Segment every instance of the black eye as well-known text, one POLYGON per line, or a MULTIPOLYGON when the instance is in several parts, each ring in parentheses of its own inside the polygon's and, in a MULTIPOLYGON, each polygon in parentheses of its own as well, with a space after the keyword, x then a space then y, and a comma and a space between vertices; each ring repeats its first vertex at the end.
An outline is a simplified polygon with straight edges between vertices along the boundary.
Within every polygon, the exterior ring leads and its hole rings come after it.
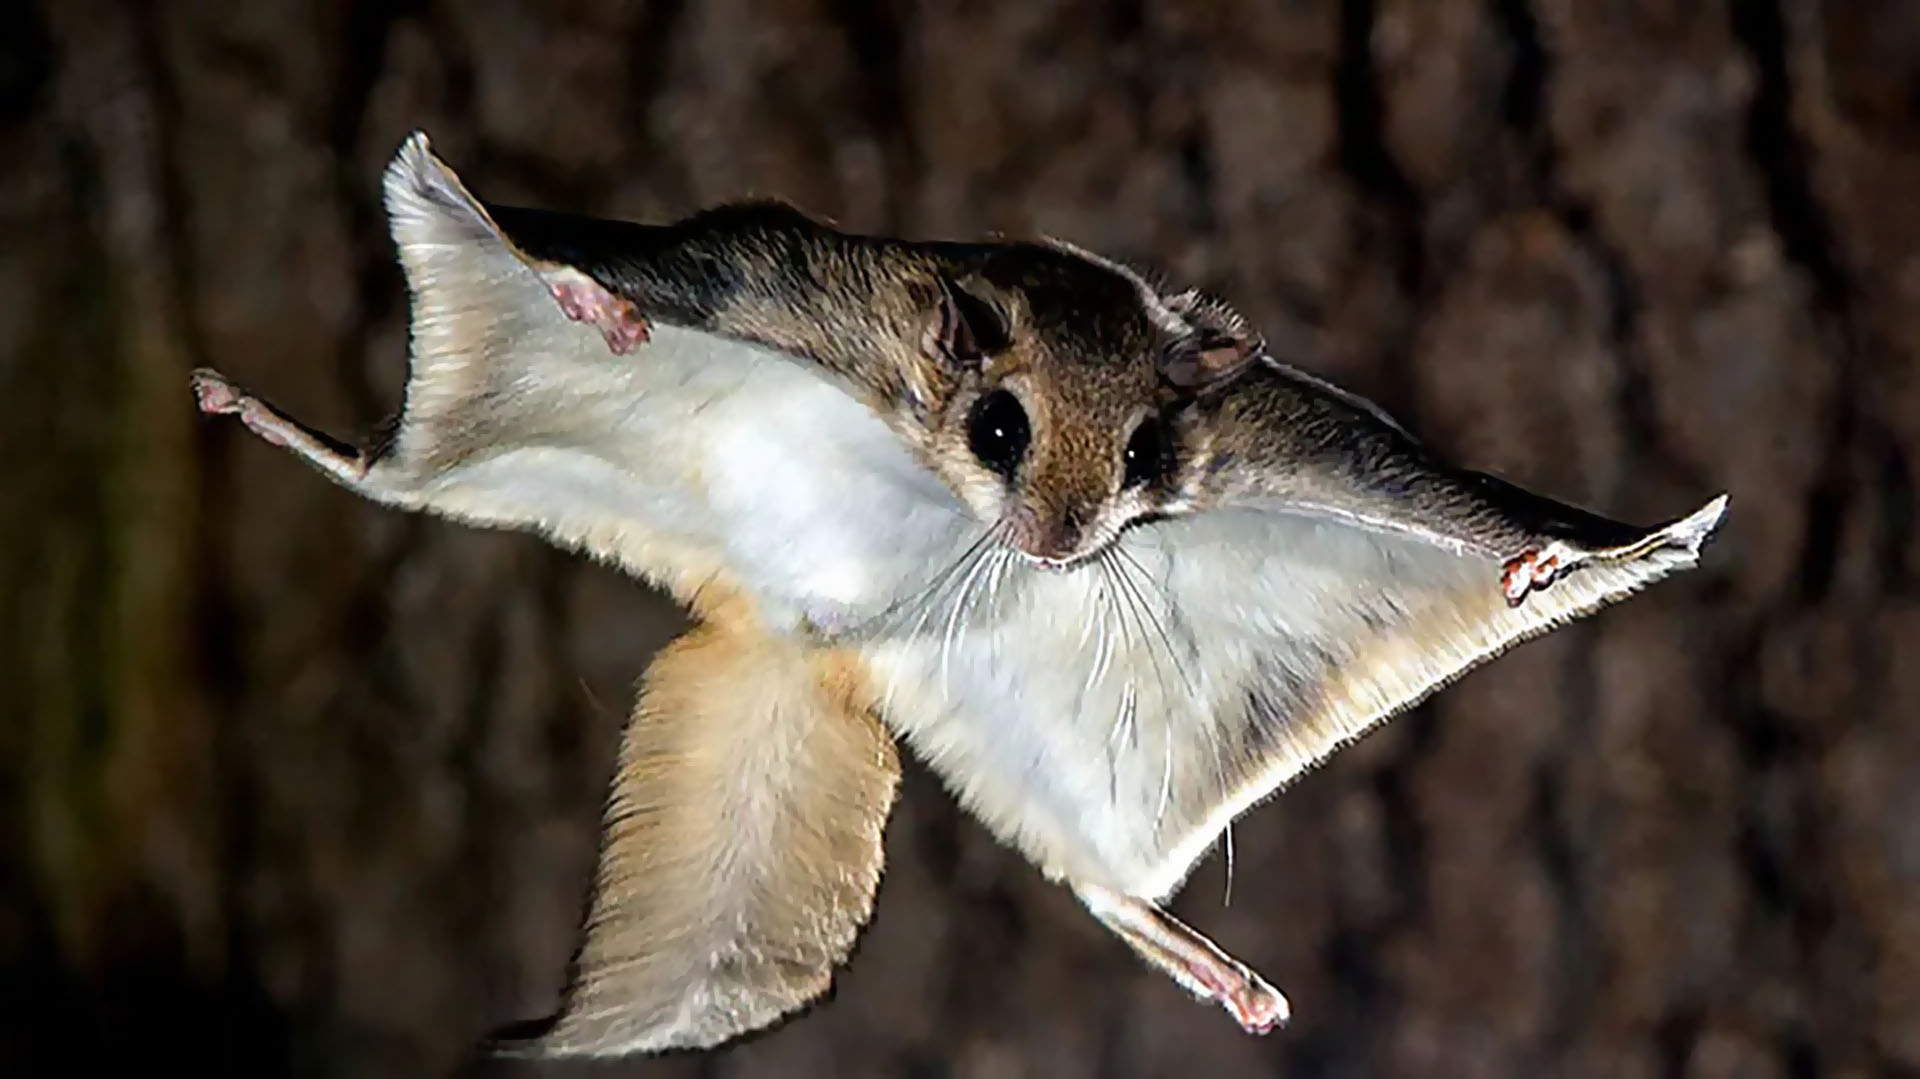
POLYGON ((970 449, 983 464, 1010 480, 1028 449, 1031 433, 1026 413, 1017 398, 1007 390, 995 390, 982 397, 974 407, 969 421, 968 436, 970 449))
POLYGON ((1137 426, 1124 451, 1125 487, 1133 487, 1158 479, 1168 466, 1168 446, 1163 427, 1159 420, 1149 416, 1137 426))

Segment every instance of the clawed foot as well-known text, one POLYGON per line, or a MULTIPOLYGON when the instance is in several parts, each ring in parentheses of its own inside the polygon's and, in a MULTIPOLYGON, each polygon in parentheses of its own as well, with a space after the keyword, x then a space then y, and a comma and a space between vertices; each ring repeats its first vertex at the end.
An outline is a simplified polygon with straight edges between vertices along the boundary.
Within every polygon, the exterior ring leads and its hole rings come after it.
POLYGON ((262 401, 252 396, 222 375, 209 369, 198 369, 191 374, 191 382, 199 410, 206 415, 235 415, 256 435, 269 443, 283 448, 291 446, 297 430, 262 401))
POLYGON ((238 413, 243 407, 248 396, 231 382, 217 372, 207 369, 196 369, 191 376, 191 383, 199 410, 208 415, 238 413))
POLYGON ((1572 553, 1556 542, 1539 551, 1527 551, 1504 564, 1502 575, 1502 590, 1509 606, 1517 608, 1532 591, 1547 588, 1573 564, 1572 553))
POLYGON ((1189 973, 1206 988, 1210 995, 1227 1010, 1247 1033, 1262 1035, 1285 1023, 1290 1016, 1290 1006, 1285 996, 1254 972, 1243 965, 1229 960, 1227 964, 1203 964, 1189 967, 1189 973))
POLYGON ((629 354, 650 338, 650 325, 633 302, 616 295, 589 276, 570 267, 557 267, 542 274, 554 299, 570 320, 592 323, 599 329, 609 349, 617 355, 629 354))
POLYGON ((1104 888, 1082 885, 1075 890, 1090 911, 1145 959, 1199 998, 1218 1002, 1249 1034, 1266 1034, 1290 1019, 1290 1006, 1285 996, 1245 965, 1224 952, 1210 940, 1151 903, 1104 888))
POLYGON ((294 451, 351 486, 366 478, 368 463, 363 455, 284 415, 262 400, 246 392, 222 374, 202 367, 191 373, 191 384, 199 410, 206 415, 235 415, 254 434, 270 444, 294 451))

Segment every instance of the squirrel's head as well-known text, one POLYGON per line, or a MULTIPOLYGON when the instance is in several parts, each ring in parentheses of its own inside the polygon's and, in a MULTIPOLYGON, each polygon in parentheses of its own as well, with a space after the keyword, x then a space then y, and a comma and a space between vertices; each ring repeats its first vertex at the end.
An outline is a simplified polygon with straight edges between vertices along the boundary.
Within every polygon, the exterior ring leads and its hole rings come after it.
POLYGON ((921 343, 924 357, 945 374, 940 408, 928 412, 922 438, 927 458, 940 476, 984 523, 1000 528, 1000 539, 1037 566, 1069 568, 1099 553, 1133 522, 1182 511, 1195 448, 1189 444, 1191 406, 1198 396, 1230 379, 1259 353, 1262 344, 1229 308, 1193 293, 1164 297, 1137 273, 1061 244, 1015 244, 992 248, 966 275, 938 277, 933 317, 921 343))

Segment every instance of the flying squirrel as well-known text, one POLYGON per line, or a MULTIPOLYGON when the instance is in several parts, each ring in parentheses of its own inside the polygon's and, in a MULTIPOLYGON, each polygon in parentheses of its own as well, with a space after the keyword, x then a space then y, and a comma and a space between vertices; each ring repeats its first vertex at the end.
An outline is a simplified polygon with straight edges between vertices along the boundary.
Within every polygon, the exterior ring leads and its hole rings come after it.
POLYGON ((1136 270, 1062 242, 922 242, 849 234, 778 203, 731 203, 661 227, 481 202, 415 132, 385 171, 385 206, 411 298, 410 364, 401 411, 367 449, 338 443, 209 369, 192 376, 200 410, 231 415, 368 500, 481 526, 531 531, 664 589, 688 609, 694 625, 651 661, 623 736, 581 941, 561 1008, 538 1035, 490 1044, 497 1052, 597 1056, 712 1046, 772 1025, 823 996, 871 913, 903 741, 998 839, 1022 853, 1148 962, 1255 1033, 1286 1022, 1290 1004, 1269 982, 1162 908, 1234 819, 1348 743, 1510 647, 1692 567, 1725 514, 1726 495, 1660 528, 1625 525, 1439 459, 1372 403, 1285 364, 1227 303, 1194 291, 1167 293, 1136 270))

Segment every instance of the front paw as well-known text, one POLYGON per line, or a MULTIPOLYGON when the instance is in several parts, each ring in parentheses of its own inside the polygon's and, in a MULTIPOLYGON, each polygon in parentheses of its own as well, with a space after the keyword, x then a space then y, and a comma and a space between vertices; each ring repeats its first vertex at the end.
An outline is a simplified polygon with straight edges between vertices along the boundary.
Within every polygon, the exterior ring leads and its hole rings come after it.
POLYGON ((1539 551, 1529 550, 1503 564, 1502 590, 1509 607, 1518 607, 1531 592, 1547 588, 1573 566, 1576 560, 1574 553, 1556 542, 1539 551))
POLYGON ((650 324, 632 301, 614 293, 588 275, 571 267, 560 267, 542 274, 549 290, 564 314, 573 321, 591 323, 599 329, 610 351, 617 355, 629 354, 650 339, 650 324))

